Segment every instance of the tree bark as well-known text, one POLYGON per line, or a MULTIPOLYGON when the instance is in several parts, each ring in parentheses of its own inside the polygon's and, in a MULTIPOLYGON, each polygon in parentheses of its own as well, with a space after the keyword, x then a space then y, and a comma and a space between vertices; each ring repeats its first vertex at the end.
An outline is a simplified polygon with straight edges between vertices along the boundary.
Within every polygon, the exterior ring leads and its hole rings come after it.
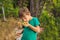
POLYGON ((34 0, 31 0, 30 3, 30 11, 32 16, 36 16, 34 14, 34 0))
POLYGON ((36 8, 35 12, 36 16, 37 17, 39 13, 39 0, 37 0, 36 3, 36 8))
POLYGON ((39 10, 40 12, 39 8, 40 10, 40 3, 39 5, 40 1, 41 0, 31 0, 30 3, 30 11, 32 15, 32 16, 36 16, 36 18, 39 14, 39 10))

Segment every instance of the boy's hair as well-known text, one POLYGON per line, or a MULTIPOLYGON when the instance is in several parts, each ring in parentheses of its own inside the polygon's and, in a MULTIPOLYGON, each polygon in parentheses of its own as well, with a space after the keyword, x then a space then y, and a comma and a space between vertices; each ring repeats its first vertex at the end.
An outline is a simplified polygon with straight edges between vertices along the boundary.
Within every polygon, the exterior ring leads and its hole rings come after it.
POLYGON ((20 18, 24 17, 24 14, 29 15, 30 15, 30 12, 27 7, 23 7, 22 9, 21 7, 18 13, 20 18))

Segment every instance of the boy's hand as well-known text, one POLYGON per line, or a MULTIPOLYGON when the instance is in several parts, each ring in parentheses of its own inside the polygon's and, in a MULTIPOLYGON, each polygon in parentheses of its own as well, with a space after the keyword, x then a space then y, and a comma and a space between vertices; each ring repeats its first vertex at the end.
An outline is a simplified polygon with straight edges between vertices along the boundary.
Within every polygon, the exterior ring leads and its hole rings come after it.
POLYGON ((40 27, 40 33, 44 31, 44 30, 45 29, 40 27))
POLYGON ((22 22, 22 25, 28 27, 30 24, 28 22, 24 22, 23 24, 22 22))

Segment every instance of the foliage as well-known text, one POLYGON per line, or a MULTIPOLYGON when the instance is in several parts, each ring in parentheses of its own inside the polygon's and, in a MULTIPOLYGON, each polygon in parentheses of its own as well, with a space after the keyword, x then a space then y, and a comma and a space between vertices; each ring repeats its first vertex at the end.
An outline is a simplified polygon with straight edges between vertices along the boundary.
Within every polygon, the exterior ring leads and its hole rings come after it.
POLYGON ((53 15, 49 14, 50 13, 46 10, 44 10, 41 15, 40 18, 42 28, 43 26, 45 30, 44 31, 40 36, 40 39, 43 40, 58 40, 59 39, 60 40, 58 36, 59 36, 58 29, 58 28, 55 21, 56 21, 53 15))

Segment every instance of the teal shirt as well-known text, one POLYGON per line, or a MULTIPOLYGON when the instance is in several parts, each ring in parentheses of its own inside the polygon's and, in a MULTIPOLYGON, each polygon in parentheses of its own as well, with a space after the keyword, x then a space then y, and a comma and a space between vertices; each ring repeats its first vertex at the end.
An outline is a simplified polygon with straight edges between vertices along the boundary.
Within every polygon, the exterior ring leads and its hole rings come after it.
MULTIPOLYGON (((37 38, 37 32, 34 31, 28 27, 25 27, 23 33, 23 35, 21 40, 36 40, 37 38)), ((34 17, 29 21, 29 25, 30 24, 34 27, 38 26, 39 24, 40 26, 40 23, 36 17, 34 17)))

